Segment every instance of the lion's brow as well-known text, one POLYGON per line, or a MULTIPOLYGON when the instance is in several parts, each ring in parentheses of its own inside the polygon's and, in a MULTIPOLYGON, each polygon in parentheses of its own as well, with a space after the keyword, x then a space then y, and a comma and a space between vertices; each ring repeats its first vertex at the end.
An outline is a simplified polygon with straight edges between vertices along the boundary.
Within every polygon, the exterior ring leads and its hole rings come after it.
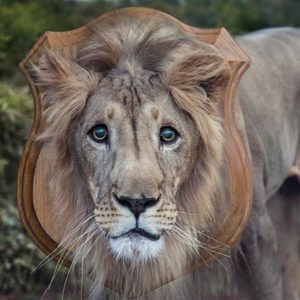
POLYGON ((126 96, 123 92, 123 95, 120 100, 122 104, 126 106, 129 120, 130 119, 133 137, 133 144, 135 148, 136 157, 138 158, 140 155, 140 146, 138 137, 137 116, 136 116, 139 111, 141 106, 150 100, 152 102, 154 98, 151 94, 143 91, 153 89, 150 83, 150 78, 148 77, 142 80, 138 80, 137 82, 132 81, 130 86, 126 88, 126 96))

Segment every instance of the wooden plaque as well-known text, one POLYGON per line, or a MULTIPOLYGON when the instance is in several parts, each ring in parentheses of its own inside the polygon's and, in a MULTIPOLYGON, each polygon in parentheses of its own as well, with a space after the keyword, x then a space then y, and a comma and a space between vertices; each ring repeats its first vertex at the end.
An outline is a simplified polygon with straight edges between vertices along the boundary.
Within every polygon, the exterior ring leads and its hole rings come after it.
MULTIPOLYGON (((173 20, 182 30, 196 34, 201 41, 215 45, 231 66, 231 78, 224 95, 222 105, 226 138, 226 151, 231 189, 231 205, 228 218, 221 230, 214 238, 218 243, 211 239, 212 247, 217 247, 219 252, 224 252, 229 249, 225 245, 232 247, 237 241, 247 222, 252 204, 252 178, 250 165, 244 145, 236 126, 235 119, 234 103, 236 90, 241 77, 250 64, 248 57, 232 38, 224 28, 218 29, 201 29, 189 26, 164 13, 155 10, 144 8, 126 8, 118 10, 118 14, 148 16, 152 18, 169 19, 173 20)), ((47 149, 40 148, 36 143, 28 139, 20 162, 18 178, 18 206, 21 219, 29 235, 41 250, 47 255, 55 249, 59 242, 58 228, 49 222, 48 208, 51 194, 48 190, 44 170, 47 166, 47 149)), ((34 117, 31 136, 35 136, 40 131, 42 109, 41 100, 38 89, 34 85, 29 70, 31 61, 36 62, 45 49, 50 48, 61 53, 66 57, 72 57, 76 56, 78 45, 87 38, 88 27, 96 23, 101 24, 106 19, 115 17, 115 12, 110 12, 97 18, 85 26, 66 32, 45 32, 35 44, 24 59, 20 62, 20 67, 30 85, 34 100, 34 117)), ((185 272, 194 270, 204 263, 212 259, 209 253, 201 252, 201 258, 198 263, 185 272)), ((59 260, 59 254, 54 259, 59 260)))

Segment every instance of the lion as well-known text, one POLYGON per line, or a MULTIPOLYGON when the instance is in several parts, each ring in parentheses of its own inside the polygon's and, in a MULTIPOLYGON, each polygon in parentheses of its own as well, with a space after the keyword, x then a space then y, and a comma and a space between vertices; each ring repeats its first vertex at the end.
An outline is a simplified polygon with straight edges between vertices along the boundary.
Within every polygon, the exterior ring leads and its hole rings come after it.
MULTIPOLYGON (((229 209, 229 194, 224 145, 225 137, 219 103, 230 78, 229 65, 215 47, 202 42, 191 33, 183 32, 176 23, 148 18, 118 16, 90 29, 90 34, 82 44, 74 61, 48 49, 34 68, 36 83, 43 93, 43 131, 36 137, 46 148, 51 161, 47 174, 52 197, 52 220, 59 225, 62 251, 73 252, 72 268, 75 277, 84 277, 87 287, 82 297, 92 299, 208 299, 210 293, 219 292, 213 277, 221 273, 219 282, 223 292, 239 293, 239 299, 284 299, 283 274, 278 258, 278 242, 266 203, 279 191, 300 152, 300 59, 300 30, 294 29, 268 30, 236 38, 252 59, 252 66, 241 82, 237 95, 237 120, 251 161, 254 181, 254 202, 250 220, 237 245, 229 251, 229 257, 216 259, 216 266, 194 272, 176 281, 154 290, 164 282, 177 278, 207 246, 207 242, 220 227, 229 209), (120 291, 111 291, 109 282, 121 287, 120 291), (218 265, 225 268, 225 275, 218 269, 218 265)), ((297 300, 297 286, 288 293, 297 300)), ((214 257, 215 249, 208 249, 214 257)))

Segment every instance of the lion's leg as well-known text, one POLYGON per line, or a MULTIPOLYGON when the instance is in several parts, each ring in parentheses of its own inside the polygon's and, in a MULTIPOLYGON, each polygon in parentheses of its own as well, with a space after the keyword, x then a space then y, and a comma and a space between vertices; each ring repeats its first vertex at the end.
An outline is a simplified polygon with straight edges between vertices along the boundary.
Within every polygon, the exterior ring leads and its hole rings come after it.
POLYGON ((279 192, 272 198, 268 206, 269 212, 277 233, 282 273, 283 281, 284 299, 289 300, 300 300, 300 271, 299 248, 299 239, 300 235, 298 230, 299 226, 300 204, 300 176, 294 174, 286 180, 279 192))
POLYGON ((259 209, 254 209, 248 225, 243 234, 236 254, 235 261, 236 273, 238 284, 242 299, 257 300, 282 300, 283 299, 282 281, 276 236, 274 228, 266 209, 261 208, 259 209))

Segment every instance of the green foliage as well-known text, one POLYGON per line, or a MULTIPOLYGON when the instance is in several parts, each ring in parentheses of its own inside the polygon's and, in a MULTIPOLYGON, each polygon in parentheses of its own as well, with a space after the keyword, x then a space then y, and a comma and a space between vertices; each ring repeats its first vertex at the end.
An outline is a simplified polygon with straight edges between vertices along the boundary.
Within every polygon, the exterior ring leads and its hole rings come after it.
MULTIPOLYGON (((0 152, 0 293, 21 292, 32 290, 37 288, 36 282, 38 277, 39 284, 44 282, 48 284, 50 275, 53 271, 53 266, 49 265, 31 275, 31 271, 42 260, 44 256, 36 247, 26 234, 19 220, 16 202, 16 179, 19 160, 26 137, 28 135, 32 119, 33 102, 27 86, 16 86, 6 82, 0 82, 0 139, 1 143, 0 152)), ((23 295, 21 299, 26 299, 23 295)))
POLYGON ((262 1, 254 0, 167 0, 163 1, 157 0, 131 0, 91 1, 35 0, 20 1, 14 0, 0 0, 0 79, 15 75, 17 64, 39 36, 46 30, 61 31, 79 27, 91 19, 111 9, 127 6, 144 6, 161 10, 191 24, 202 27, 226 27, 231 33, 240 33, 258 29, 263 27, 278 26, 300 26, 300 0, 266 0, 262 1))
POLYGON ((32 102, 29 96, 27 87, 15 87, 5 82, 0 82, 0 139, 1 143, 0 154, 0 248, 0 290, 6 292, 26 287, 28 284, 26 276, 31 270, 33 261, 38 261, 42 256, 36 251, 35 247, 25 234, 18 220, 15 198, 16 190, 16 175, 19 158, 31 120, 32 102))
POLYGON ((1 232, 0 239, 0 291, 6 293, 14 291, 30 289, 33 282, 37 274, 34 276, 29 276, 33 266, 42 259, 42 255, 36 248, 23 231, 17 217, 17 212, 13 201, 10 205, 5 205, 7 206, 0 209, 0 228, 1 232))
POLYGON ((27 87, 16 87, 5 82, 0 82, 0 138, 1 142, 0 155, 0 199, 15 198, 15 186, 10 185, 15 182, 17 169, 19 158, 29 127, 31 121, 32 101, 29 96, 27 87))

